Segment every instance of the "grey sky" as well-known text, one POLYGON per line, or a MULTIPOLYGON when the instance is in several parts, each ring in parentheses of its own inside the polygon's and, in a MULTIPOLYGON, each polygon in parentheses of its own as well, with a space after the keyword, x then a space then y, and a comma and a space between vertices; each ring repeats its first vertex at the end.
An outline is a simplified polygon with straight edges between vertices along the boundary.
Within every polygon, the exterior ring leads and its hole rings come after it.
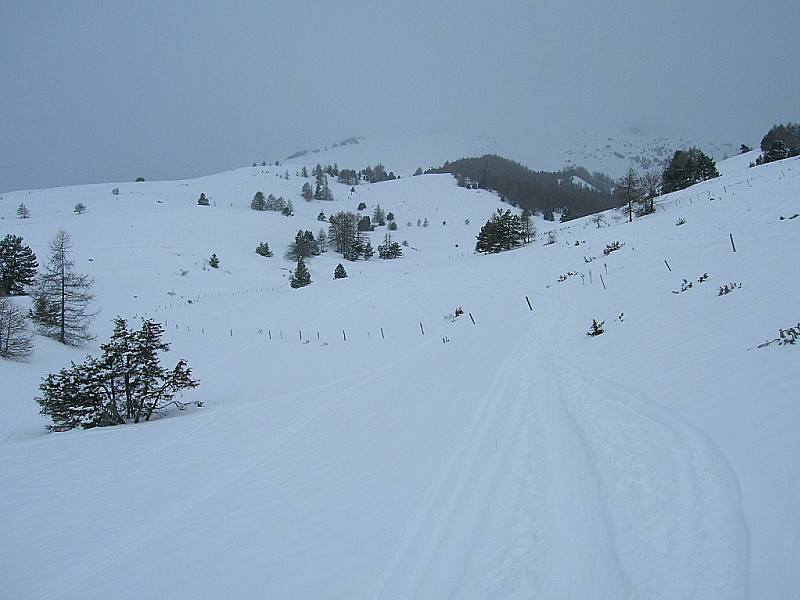
POLYGON ((478 2, 409 1, 395 4, 355 1, 167 2, 39 2, 0 0, 0 191, 81 183, 194 177, 260 161, 279 159, 298 149, 317 147, 354 135, 368 136, 465 128, 492 135, 535 139, 540 128, 599 131, 634 126, 754 145, 772 124, 799 120, 800 76, 797 37, 800 15, 795 1, 670 2, 545 0, 478 2))

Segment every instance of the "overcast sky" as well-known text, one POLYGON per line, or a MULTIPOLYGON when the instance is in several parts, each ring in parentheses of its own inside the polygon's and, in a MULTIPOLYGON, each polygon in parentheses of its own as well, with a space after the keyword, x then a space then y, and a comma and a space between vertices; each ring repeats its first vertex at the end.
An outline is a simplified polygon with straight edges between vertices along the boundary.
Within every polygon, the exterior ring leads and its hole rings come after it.
POLYGON ((799 10, 796 0, 707 2, 703 0, 658 2, 623 0, 409 1, 396 3, 345 1, 178 2, 172 0, 104 2, 0 0, 0 191, 96 182, 188 178, 284 157, 296 150, 324 146, 350 136, 375 136, 466 128, 486 135, 536 139, 540 128, 588 129, 599 133, 634 126, 754 145, 773 123, 800 121, 799 10))

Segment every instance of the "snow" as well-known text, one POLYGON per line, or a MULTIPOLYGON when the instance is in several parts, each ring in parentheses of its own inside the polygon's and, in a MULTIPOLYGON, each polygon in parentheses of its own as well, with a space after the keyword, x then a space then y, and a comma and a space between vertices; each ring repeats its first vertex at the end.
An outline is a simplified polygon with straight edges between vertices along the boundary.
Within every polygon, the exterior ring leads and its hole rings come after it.
MULTIPOLYGON (((749 169, 746 154, 717 164, 722 177, 660 199, 657 214, 629 223, 610 212, 599 229, 587 217, 564 224, 537 221, 538 241, 520 250, 491 256, 473 254, 476 233, 501 202, 489 192, 459 189, 450 176, 420 176, 351 188, 332 184, 337 201, 304 203, 296 165, 240 169, 191 181, 106 184, 4 194, 0 202, 3 232, 21 235, 43 263, 48 242, 60 226, 72 234, 76 268, 95 277, 97 342, 75 350, 37 336, 35 353, 27 362, 0 361, 0 597, 9 598, 787 598, 800 596, 800 452, 797 347, 759 345, 798 323, 800 223, 800 164, 796 158, 749 169), (42 377, 98 351, 116 317, 151 317, 165 324, 169 366, 184 356, 202 383, 184 397, 204 404, 140 425, 50 434, 34 400, 42 377), (393 261, 347 262, 330 252, 309 262, 313 285, 292 291, 282 253, 299 228, 319 232, 318 212, 354 211, 360 201, 395 213, 405 256, 393 261), (248 209, 256 190, 292 199, 296 217, 248 209), (277 256, 266 260, 253 250, 266 240, 277 256), (592 319, 606 322, 604 335, 588 337, 592 319), (30 220, 14 217, 20 201, 31 210, 30 220), (348 279, 332 280, 338 262, 347 268, 348 279), (741 288, 719 297, 719 286, 741 282, 741 288), (221 257, 219 270, 205 266, 212 252, 221 257), (605 257, 602 250, 615 240, 625 245, 605 257), (544 245, 549 229, 556 230, 557 244, 544 245), (71 210, 78 201, 88 206, 81 216, 71 210), (201 191, 213 206, 196 206, 201 191), (684 278, 694 285, 677 295, 684 278), (448 320, 458 306, 466 313, 448 320)), ((381 227, 372 234, 373 247, 384 239, 381 227)))

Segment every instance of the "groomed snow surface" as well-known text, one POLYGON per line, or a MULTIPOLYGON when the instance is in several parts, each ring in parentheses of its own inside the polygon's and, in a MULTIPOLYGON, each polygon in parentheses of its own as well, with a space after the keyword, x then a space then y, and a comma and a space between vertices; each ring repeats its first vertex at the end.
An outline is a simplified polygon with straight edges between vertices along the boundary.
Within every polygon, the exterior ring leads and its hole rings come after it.
MULTIPOLYGON (((0 203, 0 233, 20 234, 44 264, 49 240, 61 226, 73 237, 76 269, 95 277, 97 341, 75 350, 37 336, 35 354, 26 362, 0 362, 0 598, 502 598, 783 599, 800 597, 800 347, 761 344, 800 322, 800 216, 800 163, 795 159, 748 169, 748 155, 720 163, 722 177, 660 199, 657 214, 629 223, 610 212, 599 228, 587 218, 564 224, 537 221, 538 241, 520 250, 491 256, 473 254, 476 232, 502 202, 488 192, 459 189, 450 176, 421 176, 351 189, 334 183, 335 202, 303 202, 298 195, 304 179, 282 167, 247 168, 191 181, 111 184, 5 194, 0 203), (116 315, 162 321, 173 350, 163 357, 169 367, 184 356, 202 383, 183 398, 204 404, 147 424, 50 434, 34 400, 42 377, 100 350, 116 315), (287 285, 291 264, 279 258, 299 228, 319 232, 318 212, 354 211, 360 201, 396 214, 395 241, 409 241, 401 259, 349 263, 331 251, 309 262, 313 285, 295 291, 287 285), (249 210, 256 190, 292 199, 297 216, 249 210), (604 335, 588 337, 592 319, 606 322, 604 335), (253 250, 266 240, 277 256, 266 259, 253 250), (15 218, 20 201, 30 209, 31 219, 15 218), (732 282, 742 287, 720 297, 719 288, 732 282), (332 280, 339 261, 350 277, 332 280), (617 240, 623 247, 605 257, 603 249, 617 240), (206 267, 212 252, 220 258, 220 269, 206 267), (545 246, 549 229, 556 230, 557 243, 545 246), (71 210, 78 201, 88 206, 81 216, 71 210), (201 191, 213 206, 196 206, 201 191), (677 294, 685 278, 693 287, 677 294), (446 320, 460 306, 465 315, 446 320)), ((383 241, 384 229, 371 234, 374 248, 383 241)))

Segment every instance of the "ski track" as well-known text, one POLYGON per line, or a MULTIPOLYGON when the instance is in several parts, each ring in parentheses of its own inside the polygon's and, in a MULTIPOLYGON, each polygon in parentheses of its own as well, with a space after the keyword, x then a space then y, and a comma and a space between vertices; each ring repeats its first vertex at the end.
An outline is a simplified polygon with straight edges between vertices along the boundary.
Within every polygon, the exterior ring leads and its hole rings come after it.
POLYGON ((742 513, 739 486, 731 468, 712 440, 690 424, 649 403, 644 395, 570 364, 567 360, 555 358, 554 362, 561 390, 560 397, 595 467, 610 523, 613 543, 631 586, 630 597, 655 599, 744 598, 748 597, 749 537, 742 513))
POLYGON ((554 598, 558 597, 655 599, 748 598, 749 549, 738 484, 729 464, 711 439, 689 423, 648 402, 645 396, 573 365, 557 352, 559 328, 570 302, 553 294, 536 299, 540 308, 526 322, 519 339, 489 385, 467 433, 407 526, 369 594, 370 598, 434 597, 439 598, 554 598))

